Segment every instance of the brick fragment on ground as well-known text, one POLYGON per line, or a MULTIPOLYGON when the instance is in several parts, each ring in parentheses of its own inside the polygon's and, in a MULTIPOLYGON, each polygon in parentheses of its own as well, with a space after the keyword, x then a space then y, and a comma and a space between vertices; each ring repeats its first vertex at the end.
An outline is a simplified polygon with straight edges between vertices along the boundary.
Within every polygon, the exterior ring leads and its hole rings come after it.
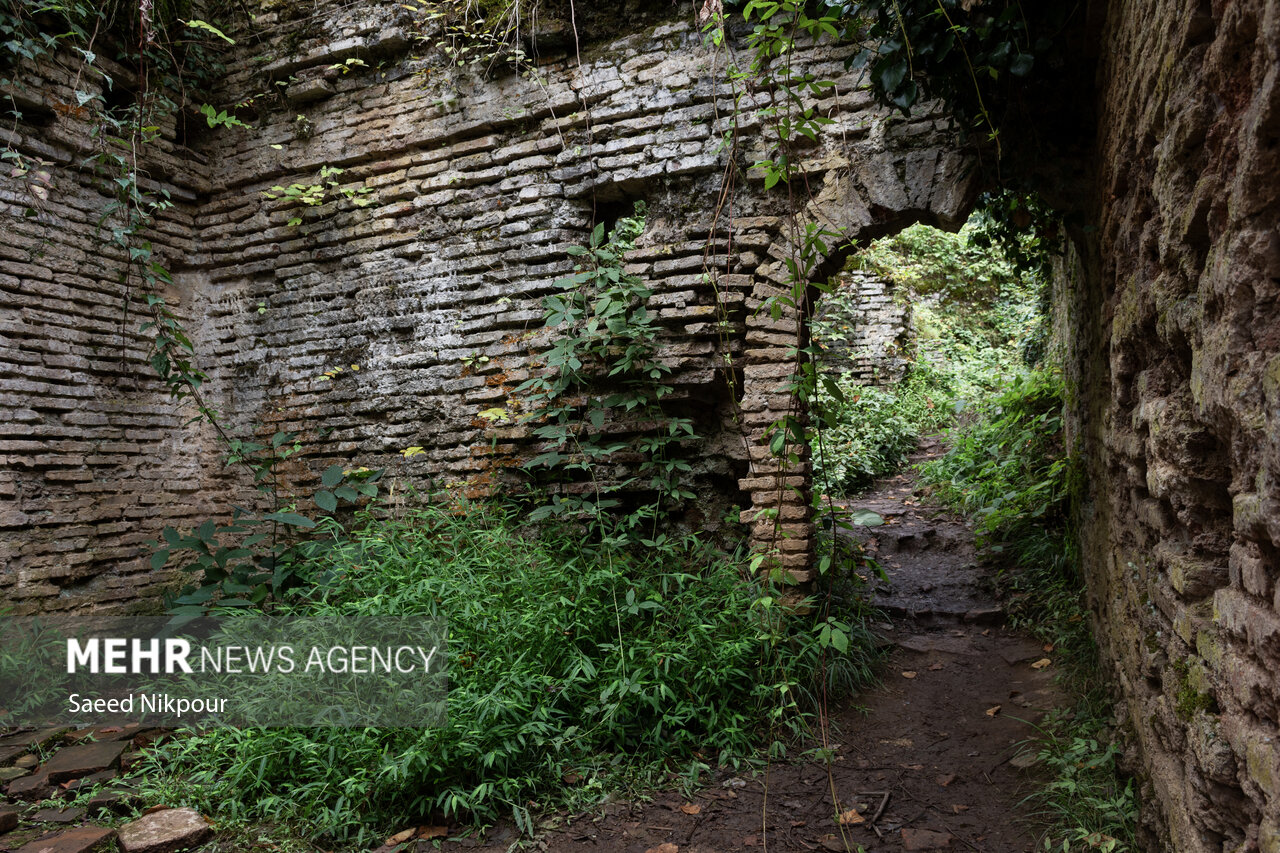
POLYGON ((32 802, 48 798, 50 791, 50 784, 46 775, 42 772, 37 772, 36 774, 20 778, 10 783, 7 792, 10 799, 32 802))
POLYGON ((87 853, 102 845, 115 835, 115 831, 109 828, 88 825, 65 831, 48 834, 30 842, 18 849, 15 853, 87 853))
POLYGON ((83 789, 94 787, 116 779, 118 775, 115 770, 104 770, 82 777, 77 778, 61 785, 63 796, 75 796, 83 789))
POLYGON ((63 824, 75 822, 86 814, 85 808, 47 808, 36 813, 32 819, 37 822, 61 823, 63 824))
POLYGON ((27 749, 46 744, 58 737, 70 731, 72 727, 66 725, 49 727, 42 729, 11 733, 0 738, 0 748, 14 746, 20 746, 27 749))
POLYGON ((127 788, 112 788, 98 792, 87 802, 86 807, 91 814, 103 809, 119 814, 124 814, 140 804, 140 799, 135 791, 127 788))
POLYGON ((18 820, 19 810, 13 807, 0 806, 0 833, 5 833, 10 831, 18 826, 18 820))
POLYGON ((123 826, 119 830, 120 845, 124 853, 172 853, 177 850, 192 847, 202 842, 212 834, 212 828, 209 823, 198 811, 188 808, 176 808, 155 812, 123 826))

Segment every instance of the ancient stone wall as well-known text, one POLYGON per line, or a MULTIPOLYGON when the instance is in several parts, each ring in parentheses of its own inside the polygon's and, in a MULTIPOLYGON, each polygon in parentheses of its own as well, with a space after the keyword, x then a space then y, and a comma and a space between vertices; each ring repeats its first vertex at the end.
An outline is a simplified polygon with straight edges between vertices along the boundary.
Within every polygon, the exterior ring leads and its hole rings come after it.
POLYGON ((1088 462, 1088 498, 1081 524, 1089 584, 1101 644, 1125 699, 1124 724, 1135 732, 1146 810, 1147 850, 1280 852, 1280 431, 1280 69, 1280 4, 1271 0, 1160 0, 1141 4, 1110 4, 1102 37, 1094 231, 1080 232, 1072 286, 1066 289, 1077 448, 1088 462))
MULTIPOLYGON (((686 450, 697 463, 684 525, 713 530, 734 505, 758 543, 778 546, 782 564, 805 577, 810 540, 804 464, 784 471, 764 445, 765 428, 789 410, 794 347, 804 336, 790 311, 775 319, 763 302, 789 290, 785 265, 793 250, 784 186, 765 193, 755 162, 768 156, 770 139, 755 111, 771 102, 769 89, 739 92, 727 82, 726 53, 706 46, 688 7, 610 13, 589 40, 558 39, 557 51, 521 68, 452 65, 439 47, 440 35, 398 3, 332 5, 277 4, 236 35, 242 45, 215 100, 255 126, 209 130, 191 121, 168 175, 184 175, 172 189, 183 202, 162 225, 175 282, 167 296, 189 318, 209 402, 240 432, 297 431, 306 448, 283 471, 290 486, 305 489, 332 463, 386 467, 401 487, 454 485, 472 497, 524 480, 518 465, 536 451, 514 392, 545 345, 540 301, 572 266, 567 248, 585 243, 593 224, 627 214, 636 199, 648 203, 648 227, 627 265, 652 286, 674 388, 672 411, 693 418, 699 439, 686 450), (310 208, 268 198, 273 186, 320 185, 324 203, 310 208), (399 452, 413 445, 427 452, 406 460, 399 452)), ((145 347, 125 322, 126 361, 119 361, 120 291, 112 272, 75 259, 106 258, 92 219, 108 201, 67 155, 57 181, 83 184, 76 217, 51 212, 14 232, 56 241, 44 254, 65 268, 6 267, 5 309, 22 311, 45 286, 51 302, 22 327, 5 365, 12 436, 0 500, 8 532, 4 595, 39 609, 110 609, 119 597, 145 597, 171 576, 147 572, 145 542, 164 524, 190 520, 252 494, 233 472, 222 472, 211 436, 181 421, 141 362, 145 347), (57 373, 61 335, 76 337, 78 372, 57 373), (67 311, 71 283, 96 300, 67 311), (77 581, 57 587, 44 578, 71 565, 77 581)), ((822 221, 853 239, 872 239, 918 220, 957 226, 972 200, 975 176, 942 123, 926 116, 907 121, 880 112, 839 57, 818 49, 795 60, 837 83, 810 103, 834 122, 820 144, 803 149, 804 187, 795 186, 802 221, 822 221)), ((52 128, 21 128, 24 144, 87 138, 87 130, 59 120, 52 128)), ((837 251, 815 273, 825 277, 844 260, 837 251)))
MULTIPOLYGON (((139 556, 142 543, 163 525, 191 519, 198 508, 201 459, 190 452, 179 428, 183 419, 146 363, 149 345, 137 332, 145 309, 134 288, 128 296, 118 277, 126 266, 123 248, 112 245, 112 231, 120 225, 119 216, 107 216, 119 187, 84 162, 103 151, 103 141, 76 92, 127 99, 132 88, 129 72, 102 60, 116 82, 111 90, 101 77, 77 78, 71 62, 53 60, 17 75, 9 91, 24 117, 0 130, 6 150, 19 158, 6 160, 0 183, 0 608, 14 615, 114 609, 156 599, 168 576, 151 574, 139 556)), ((167 191, 174 202, 151 236, 158 256, 170 263, 191 253, 194 201, 208 188, 198 163, 174 145, 176 125, 171 121, 148 154, 149 172, 142 185, 151 192, 167 191)))
POLYGON ((886 386, 901 380, 911 359, 915 342, 910 303, 896 301, 892 282, 868 272, 854 270, 842 272, 837 278, 835 291, 820 301, 814 316, 814 335, 822 334, 824 370, 850 374, 863 384, 886 386))

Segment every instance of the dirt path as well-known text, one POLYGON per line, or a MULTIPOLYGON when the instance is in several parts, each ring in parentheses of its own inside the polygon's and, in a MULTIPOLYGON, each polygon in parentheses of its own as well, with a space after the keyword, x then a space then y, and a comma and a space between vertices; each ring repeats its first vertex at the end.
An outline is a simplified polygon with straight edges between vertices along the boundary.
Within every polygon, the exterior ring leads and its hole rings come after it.
MULTIPOLYGON (((742 850, 799 851, 822 850, 888 852, 955 848, 1000 853, 1034 850, 1035 839, 1018 804, 1028 788, 1015 754, 1045 710, 1061 703, 1049 667, 1032 666, 1047 656, 1037 643, 1001 627, 1003 616, 974 557, 971 531, 955 519, 918 501, 912 479, 903 475, 881 483, 875 491, 849 506, 877 511, 887 522, 858 534, 888 572, 890 582, 877 586, 875 601, 892 621, 879 625, 890 651, 881 686, 832 709, 832 763, 776 763, 760 776, 721 774, 690 802, 673 792, 660 793, 649 803, 612 803, 591 814, 563 817, 530 847, 557 853, 724 853, 742 850)), ((9 787, 0 806, 0 850, 27 853, 86 853, 106 840, 107 830, 88 825, 85 810, 40 809, 36 805, 62 777, 92 781, 112 776, 145 735, 115 728, 97 736, 102 744, 70 745, 89 730, 70 737, 43 766, 20 746, 0 747, 9 787), (58 762, 82 762, 55 778, 49 770, 58 762)), ((485 838, 444 841, 443 850, 507 851, 518 838, 512 827, 498 827, 485 838)), ((438 840, 411 842, 407 853, 427 853, 438 840)), ((119 794, 105 807, 129 806, 119 794)), ((54 732, 9 737, 41 738, 54 732)), ((204 849, 225 849, 217 840, 204 849)))

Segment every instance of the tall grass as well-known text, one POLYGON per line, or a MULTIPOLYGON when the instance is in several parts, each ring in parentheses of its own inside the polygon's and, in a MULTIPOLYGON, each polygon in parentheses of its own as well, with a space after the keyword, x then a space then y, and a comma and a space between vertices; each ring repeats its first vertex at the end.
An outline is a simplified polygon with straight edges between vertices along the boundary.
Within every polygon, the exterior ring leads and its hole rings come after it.
MULTIPOLYGON (((503 511, 473 507, 462 513, 431 507, 391 521, 368 517, 309 574, 320 579, 313 608, 376 600, 389 608, 434 599, 449 619, 448 723, 433 729, 331 729, 213 730, 180 739, 151 756, 152 770, 186 778, 185 797, 229 817, 290 821, 328 839, 364 843, 391 827, 431 818, 486 822, 507 814, 528 828, 531 810, 610 788, 624 771, 677 769, 694 777, 712 765, 750 763, 777 733, 802 729, 805 710, 801 696, 812 689, 826 654, 814 617, 783 610, 741 563, 692 541, 641 551, 585 544, 573 531, 523 531, 503 511)), ((871 654, 856 636, 845 657, 871 654)))

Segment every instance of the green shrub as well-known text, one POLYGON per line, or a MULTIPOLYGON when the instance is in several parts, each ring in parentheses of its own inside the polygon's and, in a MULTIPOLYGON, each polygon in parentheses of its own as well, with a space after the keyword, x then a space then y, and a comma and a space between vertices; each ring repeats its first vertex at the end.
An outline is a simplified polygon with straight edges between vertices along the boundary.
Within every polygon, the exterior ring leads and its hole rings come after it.
POLYGON ((921 478, 941 500, 975 518, 980 542, 998 547, 1001 540, 1015 540, 1032 527, 1062 527, 1066 520, 1068 496, 1067 456, 1062 437, 1063 382, 1059 373, 1052 370, 1038 370, 1016 377, 1007 391, 976 407, 967 423, 949 433, 951 449, 945 456, 921 467, 921 478))
POLYGON ((796 697, 811 687, 823 658, 845 648, 849 657, 870 654, 853 626, 838 622, 839 642, 832 641, 832 623, 783 611, 744 566, 690 541, 637 551, 583 544, 580 534, 547 531, 525 536, 502 511, 467 507, 461 510, 425 509, 395 521, 364 517, 347 542, 331 550, 309 576, 329 579, 316 596, 316 608, 377 599, 390 606, 435 599, 449 619, 448 724, 434 729, 332 729, 212 730, 178 740, 151 758, 155 770, 175 773, 191 782, 186 798, 225 816, 290 821, 321 837, 364 843, 398 823, 435 816, 482 821, 510 813, 527 828, 529 804, 553 805, 575 795, 563 782, 569 773, 585 781, 576 790, 600 793, 621 768, 683 767, 695 774, 710 765, 749 762, 780 724, 803 725, 796 697))
POLYGON ((904 381, 890 391, 859 384, 847 374, 835 381, 836 388, 827 390, 821 399, 826 426, 812 441, 816 487, 835 494, 850 494, 868 486, 875 479, 896 471, 916 447, 921 435, 942 428, 951 418, 950 382, 947 377, 922 362, 913 365, 904 381))

